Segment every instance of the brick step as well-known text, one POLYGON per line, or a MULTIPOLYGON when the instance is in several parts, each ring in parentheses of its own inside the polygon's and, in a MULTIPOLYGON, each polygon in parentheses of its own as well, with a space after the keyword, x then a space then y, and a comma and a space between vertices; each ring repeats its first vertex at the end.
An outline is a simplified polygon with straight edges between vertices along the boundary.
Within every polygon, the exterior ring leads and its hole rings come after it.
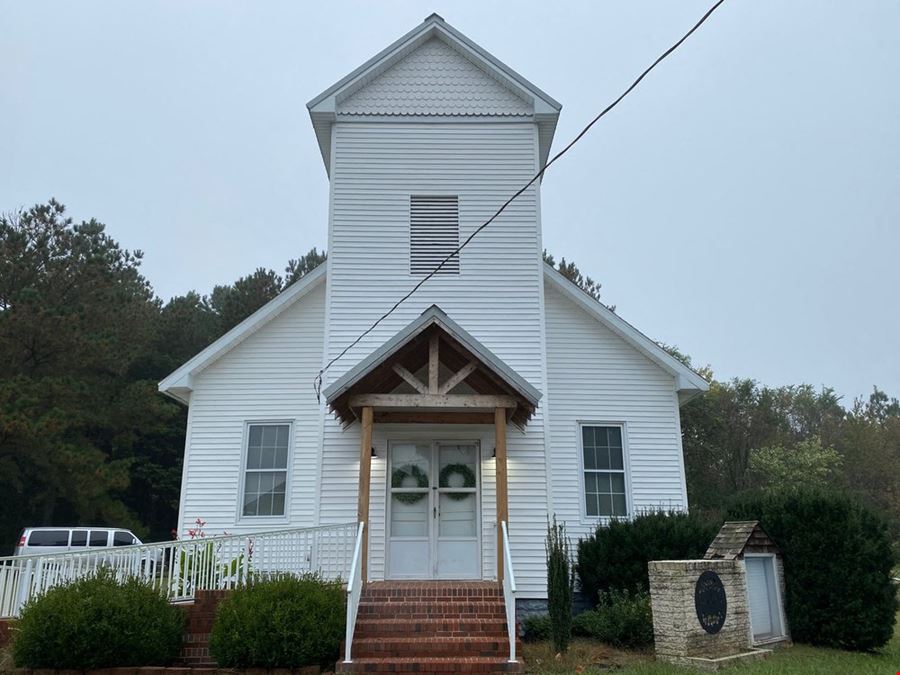
POLYGON ((374 589, 367 587, 362 594, 361 601, 395 601, 433 602, 476 601, 504 601, 501 591, 495 588, 485 589, 436 589, 432 591, 424 591, 413 589, 374 589))
POLYGON ((434 603, 422 602, 385 603, 384 602, 361 602, 358 611, 358 616, 365 618, 406 618, 410 617, 423 618, 433 617, 484 618, 505 618, 505 606, 500 603, 476 602, 440 602, 434 603))
POLYGON ((210 655, 208 646, 193 645, 189 646, 185 645, 182 649, 180 658, 180 662, 192 666, 211 665, 215 665, 215 661, 210 655))
POLYGON ((390 606, 397 606, 405 604, 483 604, 504 605, 504 601, 502 597, 482 596, 462 596, 458 597, 446 596, 435 596, 431 597, 423 596, 404 596, 374 597, 363 594, 360 600, 361 604, 380 604, 390 606))
POLYGON ((357 620, 388 620, 395 619, 415 623, 429 620, 458 621, 495 620, 500 621, 505 620, 505 613, 501 612, 483 613, 469 613, 449 612, 445 613, 437 612, 424 612, 420 613, 399 612, 395 613, 360 614, 357 620))
MULTIPOLYGON (((429 639, 418 637, 375 637, 354 640, 353 651, 354 658, 433 657, 503 657, 509 654, 509 643, 506 637, 497 636, 489 637, 481 636, 469 637, 441 637, 429 639)), ((517 648, 521 648, 521 643, 517 641, 517 648)))
POLYGON ((194 643, 204 642, 204 643, 209 641, 210 634, 209 632, 201 633, 194 632, 190 632, 183 635, 183 641, 185 644, 194 643))
POLYGON ((472 592, 450 593, 446 592, 436 593, 425 593, 398 591, 372 591, 368 589, 361 594, 361 601, 372 601, 395 602, 402 601, 425 602, 483 601, 488 602, 494 601, 503 602, 503 595, 499 592, 472 592))
POLYGON ((186 617, 184 641, 180 657, 178 661, 182 667, 198 669, 203 668, 216 668, 215 660, 209 655, 209 638, 217 609, 221 600, 227 596, 228 591, 198 591, 193 602, 178 603, 184 609, 186 617))
POLYGON ((355 629, 355 639, 362 639, 372 637, 429 637, 507 637, 507 624, 505 619, 496 618, 486 619, 438 619, 434 618, 409 620, 410 619, 398 619, 366 618, 358 617, 355 629))
POLYGON ((203 669, 217 669, 218 665, 215 661, 208 659, 188 659, 182 658, 180 662, 181 666, 174 666, 176 673, 178 668, 203 669))
POLYGON ((425 599, 444 598, 453 599, 477 597, 490 598, 502 598, 502 590, 495 582, 438 582, 426 583, 404 582, 372 582, 365 586, 363 597, 392 598, 420 598, 425 599))
POLYGON ((402 657, 398 658, 365 658, 355 659, 350 663, 337 662, 337 672, 422 673, 524 673, 524 664, 521 660, 511 663, 501 657, 402 657))

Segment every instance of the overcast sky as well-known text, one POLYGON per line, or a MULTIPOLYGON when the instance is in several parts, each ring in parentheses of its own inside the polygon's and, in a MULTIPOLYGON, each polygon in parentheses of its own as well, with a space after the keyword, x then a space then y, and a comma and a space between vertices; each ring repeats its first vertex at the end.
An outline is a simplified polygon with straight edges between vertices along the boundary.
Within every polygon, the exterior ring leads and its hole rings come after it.
MULTIPOLYGON (((900 396, 900 1, 858 2, 728 0, 705 25, 545 177, 542 194, 544 245, 602 283, 604 300, 649 336, 677 345, 722 378, 745 375, 773 385, 805 382, 833 386, 848 401, 877 385, 900 396)), ((97 217, 124 246, 145 251, 144 272, 163 299, 194 289, 204 292, 263 266, 282 270, 287 260, 327 241, 327 179, 304 104, 434 12, 564 104, 555 142, 557 150, 704 12, 709 2, 369 2, 0 2, 0 7, 0 209, 6 211, 57 197, 76 219, 97 217)))

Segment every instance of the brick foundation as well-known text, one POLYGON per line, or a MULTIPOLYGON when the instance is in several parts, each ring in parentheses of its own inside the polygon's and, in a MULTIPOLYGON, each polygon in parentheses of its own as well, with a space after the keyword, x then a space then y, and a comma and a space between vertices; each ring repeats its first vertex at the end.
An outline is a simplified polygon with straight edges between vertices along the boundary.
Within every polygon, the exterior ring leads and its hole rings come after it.
POLYGON ((0 649, 4 648, 11 642, 11 620, 5 619, 0 619, 0 649))
POLYGON ((273 669, 257 668, 243 670, 239 669, 193 668, 185 666, 177 666, 175 667, 126 667, 86 670, 62 670, 42 669, 38 670, 18 669, 7 671, 13 675, 202 675, 318 675, 321 670, 317 667, 310 667, 299 669, 273 669))

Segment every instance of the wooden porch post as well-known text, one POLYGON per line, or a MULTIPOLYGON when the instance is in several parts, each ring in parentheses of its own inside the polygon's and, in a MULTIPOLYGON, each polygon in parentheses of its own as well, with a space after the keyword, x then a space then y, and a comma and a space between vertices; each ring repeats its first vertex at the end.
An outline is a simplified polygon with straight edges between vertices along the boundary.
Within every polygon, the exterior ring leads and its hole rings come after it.
POLYGON ((360 464, 358 507, 358 522, 365 522, 362 545, 361 560, 361 577, 364 584, 367 580, 367 568, 368 534, 370 530, 369 515, 371 455, 373 420, 373 408, 369 406, 362 407, 361 427, 360 464))
POLYGON ((501 583, 503 579, 504 561, 502 541, 502 527, 501 523, 506 521, 508 527, 508 504, 507 471, 506 422, 506 409, 497 407, 494 414, 495 434, 496 485, 497 537, 497 578, 501 583))

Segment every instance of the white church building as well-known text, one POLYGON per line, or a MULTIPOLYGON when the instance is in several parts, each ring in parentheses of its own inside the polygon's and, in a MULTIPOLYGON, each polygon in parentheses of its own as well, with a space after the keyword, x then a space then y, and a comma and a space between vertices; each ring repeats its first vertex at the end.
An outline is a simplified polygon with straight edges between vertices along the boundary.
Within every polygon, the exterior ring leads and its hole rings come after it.
POLYGON ((542 168, 549 156, 561 104, 434 15, 311 101, 308 108, 329 181, 328 260, 163 380, 158 388, 189 407, 178 527, 183 532, 200 516, 207 531, 237 533, 365 522, 360 572, 364 581, 498 580, 510 564, 520 601, 546 599, 545 533, 554 513, 574 539, 592 532, 599 524, 647 509, 687 508, 679 407, 708 388, 704 379, 542 261, 542 231, 563 225, 541 220, 541 182, 536 182, 417 291, 325 370, 319 397, 314 386, 315 377, 542 168), (503 556, 503 527, 508 531, 509 556, 503 556))

